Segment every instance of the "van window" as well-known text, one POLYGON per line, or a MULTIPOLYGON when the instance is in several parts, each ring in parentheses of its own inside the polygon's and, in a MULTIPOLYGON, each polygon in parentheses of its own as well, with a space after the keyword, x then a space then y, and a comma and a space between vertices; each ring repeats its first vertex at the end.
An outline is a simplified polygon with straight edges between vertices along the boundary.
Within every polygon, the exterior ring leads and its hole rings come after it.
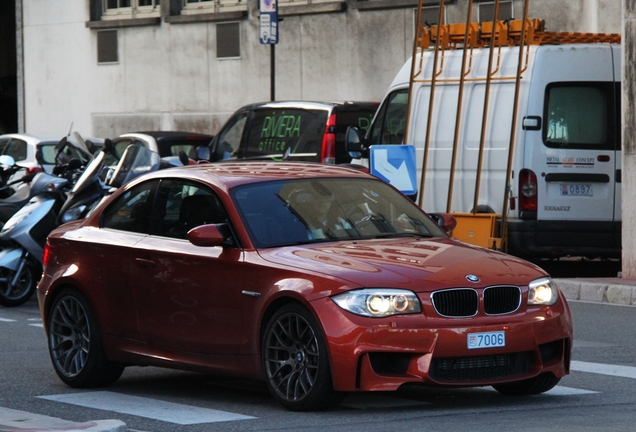
POLYGON ((389 95, 379 110, 372 128, 369 133, 369 144, 402 144, 404 139, 408 102, 408 89, 404 89, 393 92, 389 95))
POLYGON ((299 161, 318 161, 320 157, 324 132, 328 114, 327 110, 312 110, 304 109, 282 108, 280 109, 264 109, 255 111, 249 130, 249 135, 246 141, 248 145, 245 157, 250 158, 281 158, 288 148, 291 152, 291 159, 299 161))
POLYGON ((548 147, 559 148, 584 149, 600 149, 611 150, 615 149, 613 83, 584 83, 578 82, 576 83, 560 83, 549 85, 546 91, 545 124, 543 130, 544 142, 548 147))

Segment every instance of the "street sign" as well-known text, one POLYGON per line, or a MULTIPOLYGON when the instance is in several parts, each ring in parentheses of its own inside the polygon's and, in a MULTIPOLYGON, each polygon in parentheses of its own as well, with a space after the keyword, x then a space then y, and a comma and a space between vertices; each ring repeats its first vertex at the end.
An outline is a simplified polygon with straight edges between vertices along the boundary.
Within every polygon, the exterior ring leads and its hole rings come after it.
POLYGON ((278 0, 260 0, 260 44, 278 44, 278 16, 277 12, 278 6, 278 0))
POLYGON ((416 176, 415 147, 411 145, 374 145, 370 147, 370 173, 382 179, 398 189, 406 195, 412 195, 417 193, 416 176))

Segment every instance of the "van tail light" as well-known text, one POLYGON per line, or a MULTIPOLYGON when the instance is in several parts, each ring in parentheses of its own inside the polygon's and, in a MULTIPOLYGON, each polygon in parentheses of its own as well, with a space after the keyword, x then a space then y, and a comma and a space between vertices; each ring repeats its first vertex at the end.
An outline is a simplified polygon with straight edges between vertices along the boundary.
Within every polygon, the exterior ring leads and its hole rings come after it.
POLYGON ((335 164, 336 160, 336 113, 331 114, 326 125, 325 132, 323 138, 322 146, 320 162, 326 164, 335 164))
POLYGON ((43 171, 44 170, 40 167, 30 167, 32 168, 28 168, 26 174, 24 175, 34 175, 38 173, 43 171))
POLYGON ((535 173, 528 169, 521 169, 519 177, 519 211, 537 211, 538 207, 538 197, 537 178, 535 173))

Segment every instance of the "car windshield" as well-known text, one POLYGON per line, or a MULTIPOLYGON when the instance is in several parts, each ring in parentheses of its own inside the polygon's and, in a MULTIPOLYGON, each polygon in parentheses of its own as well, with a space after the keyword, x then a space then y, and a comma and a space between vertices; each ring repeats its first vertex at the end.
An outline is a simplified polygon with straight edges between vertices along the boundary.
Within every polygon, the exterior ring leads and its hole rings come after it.
POLYGON ((355 178, 331 178, 327 179, 296 179, 244 185, 232 189, 232 196, 256 247, 269 247, 339 240, 408 236, 445 236, 442 230, 413 203, 386 183, 371 179, 355 178))

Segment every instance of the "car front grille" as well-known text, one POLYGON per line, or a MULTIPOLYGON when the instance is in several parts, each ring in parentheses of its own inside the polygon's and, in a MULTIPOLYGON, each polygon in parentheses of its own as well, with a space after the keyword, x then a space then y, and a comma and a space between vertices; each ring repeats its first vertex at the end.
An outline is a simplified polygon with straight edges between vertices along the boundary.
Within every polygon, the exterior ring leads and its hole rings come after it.
POLYGON ((440 358, 434 358, 431 363, 429 374, 430 378, 438 382, 456 383, 485 381, 502 378, 526 375, 532 368, 532 352, 523 352, 521 353, 503 354, 472 357, 440 358))
POLYGON ((521 292, 519 288, 515 286, 497 286, 484 289, 484 310, 486 314, 495 315, 510 313, 515 311, 519 308, 521 301, 521 292))
MULTIPOLYGON (((442 316, 449 317, 471 317, 476 315, 479 311, 479 294, 477 290, 468 288, 462 288, 437 291, 431 294, 431 301, 437 313, 442 316)), ((515 286, 494 286, 483 289, 483 310, 488 315, 500 315, 515 312, 519 307, 521 303, 521 290, 515 286)))
POLYGON ((473 289, 451 289, 447 290, 434 292, 431 296, 433 305, 438 314, 449 317, 469 317, 477 314, 479 305, 478 293, 473 289))

